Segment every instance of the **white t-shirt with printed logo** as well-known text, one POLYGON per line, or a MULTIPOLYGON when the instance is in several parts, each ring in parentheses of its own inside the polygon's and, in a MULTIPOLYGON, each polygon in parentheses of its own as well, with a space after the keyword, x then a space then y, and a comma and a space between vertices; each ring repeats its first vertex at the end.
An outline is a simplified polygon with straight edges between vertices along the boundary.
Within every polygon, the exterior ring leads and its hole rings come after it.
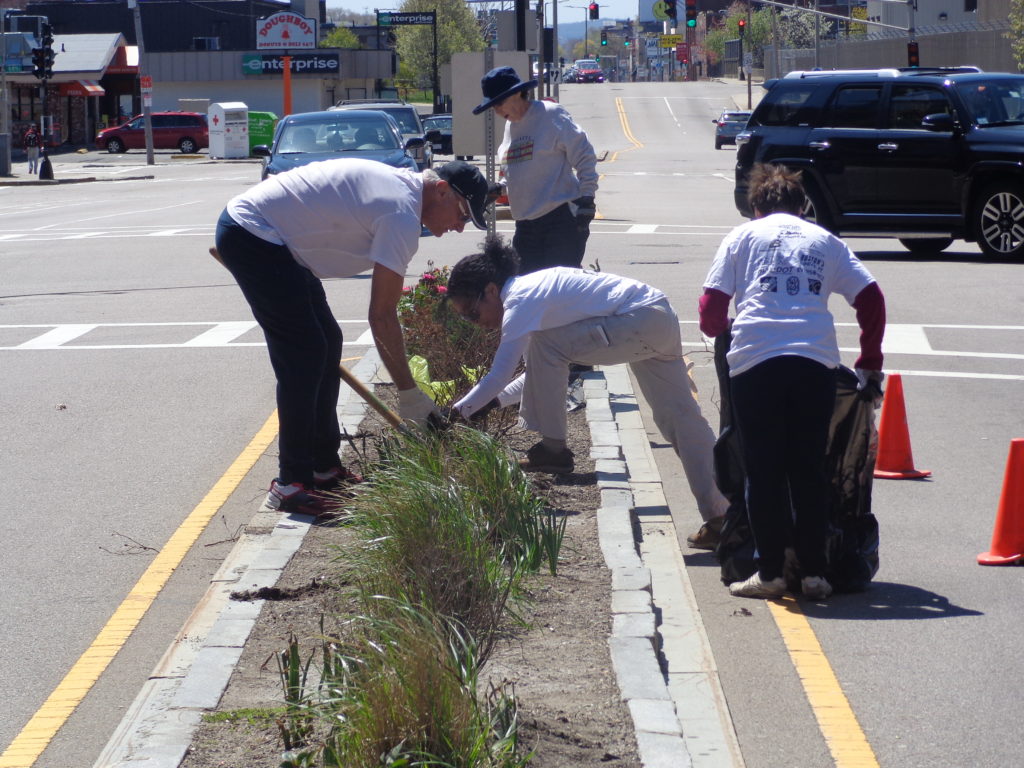
POLYGON ((843 241, 820 227, 790 214, 776 213, 741 225, 728 234, 719 247, 703 286, 734 296, 736 316, 732 326, 732 343, 727 356, 731 375, 737 375, 768 359, 781 355, 803 356, 833 368, 841 364, 833 317, 828 308, 829 295, 839 292, 850 304, 874 278, 843 241))
POLYGON ((406 169, 396 169, 379 162, 359 159, 336 159, 312 163, 271 177, 232 199, 226 207, 231 218, 248 231, 267 241, 286 245, 296 260, 320 278, 352 276, 369 270, 377 263, 402 276, 419 246, 423 197, 423 179, 420 174, 406 169))

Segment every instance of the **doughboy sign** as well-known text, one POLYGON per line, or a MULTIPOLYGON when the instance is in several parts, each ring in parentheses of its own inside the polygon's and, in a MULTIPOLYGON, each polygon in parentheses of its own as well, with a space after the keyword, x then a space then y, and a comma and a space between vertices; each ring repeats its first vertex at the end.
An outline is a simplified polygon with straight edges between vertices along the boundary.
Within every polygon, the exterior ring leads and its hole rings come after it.
POLYGON ((316 20, 285 11, 257 20, 256 50, 305 49, 317 49, 316 20))

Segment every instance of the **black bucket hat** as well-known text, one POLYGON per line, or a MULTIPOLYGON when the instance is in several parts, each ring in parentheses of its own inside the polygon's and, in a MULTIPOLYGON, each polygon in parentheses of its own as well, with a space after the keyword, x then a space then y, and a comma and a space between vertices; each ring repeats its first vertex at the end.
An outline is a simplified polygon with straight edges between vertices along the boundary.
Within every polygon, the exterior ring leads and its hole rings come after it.
POLYGON ((488 228, 484 217, 486 207, 491 201, 489 184, 477 167, 463 161, 452 161, 436 169, 438 176, 449 184, 453 190, 468 201, 473 221, 477 228, 483 230, 488 228))
POLYGON ((484 97, 484 101, 472 110, 474 115, 480 114, 498 102, 510 96, 525 90, 536 88, 538 84, 538 80, 521 81, 514 68, 507 66, 492 69, 480 80, 484 97))

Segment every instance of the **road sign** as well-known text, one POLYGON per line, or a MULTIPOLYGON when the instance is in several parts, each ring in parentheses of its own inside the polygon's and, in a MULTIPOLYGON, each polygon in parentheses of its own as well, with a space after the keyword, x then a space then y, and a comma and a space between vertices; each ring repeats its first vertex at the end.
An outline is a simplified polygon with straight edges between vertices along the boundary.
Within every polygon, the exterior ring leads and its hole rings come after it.
POLYGON ((676 60, 680 62, 687 62, 689 58, 689 44, 685 42, 681 42, 676 45, 676 60))
POLYGON ((152 76, 144 75, 140 77, 140 89, 142 93, 151 93, 153 88, 152 76))
POLYGON ((683 35, 659 35, 659 46, 662 48, 673 48, 680 43, 683 42, 683 35))

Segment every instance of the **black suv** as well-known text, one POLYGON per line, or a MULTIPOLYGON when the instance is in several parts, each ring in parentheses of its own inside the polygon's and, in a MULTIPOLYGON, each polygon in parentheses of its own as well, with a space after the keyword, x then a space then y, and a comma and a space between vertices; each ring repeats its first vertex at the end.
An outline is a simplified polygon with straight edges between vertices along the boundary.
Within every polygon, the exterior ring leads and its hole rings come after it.
POLYGON ((764 84, 767 91, 749 119, 746 130, 738 136, 735 203, 742 215, 753 216, 746 199, 748 172, 755 162, 771 162, 802 170, 808 199, 806 217, 842 236, 897 237, 912 253, 938 253, 956 238, 977 242, 987 256, 1003 259, 1024 259, 1024 75, 989 73, 966 67, 942 69, 900 69, 794 72, 764 84))

